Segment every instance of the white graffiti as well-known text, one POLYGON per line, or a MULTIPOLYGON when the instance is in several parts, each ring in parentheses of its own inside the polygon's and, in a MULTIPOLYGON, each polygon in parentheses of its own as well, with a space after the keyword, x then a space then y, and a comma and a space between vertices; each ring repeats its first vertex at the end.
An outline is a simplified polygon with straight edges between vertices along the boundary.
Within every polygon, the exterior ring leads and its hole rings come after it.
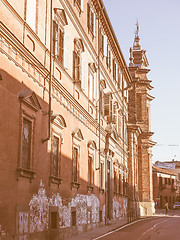
POLYGON ((37 196, 35 193, 33 196, 29 204, 30 208, 30 232, 39 232, 48 229, 49 210, 49 203, 42 181, 40 182, 40 186, 37 196))
MULTIPOLYGON (((95 223, 99 223, 100 219, 100 202, 98 198, 93 194, 89 195, 77 194, 75 198, 69 199, 62 199, 59 193, 53 194, 49 199, 46 195, 46 192, 43 184, 41 180, 39 189, 38 194, 34 194, 32 198, 29 203, 30 209, 30 232, 38 232, 43 231, 48 229, 49 225, 49 214, 51 206, 57 207, 57 211, 59 216, 58 228, 64 228, 72 226, 72 208, 76 213, 76 225, 78 226, 86 224, 95 223)), ((119 202, 113 200, 113 218, 117 218, 121 217, 121 206, 119 202)), ((102 206, 102 221, 106 220, 105 219, 105 206, 102 206)))

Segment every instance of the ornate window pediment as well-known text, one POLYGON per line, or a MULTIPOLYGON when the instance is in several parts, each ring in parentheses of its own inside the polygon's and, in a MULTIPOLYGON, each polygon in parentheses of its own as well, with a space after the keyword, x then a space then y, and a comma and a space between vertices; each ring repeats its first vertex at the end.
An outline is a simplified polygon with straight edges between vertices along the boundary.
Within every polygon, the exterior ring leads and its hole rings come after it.
POLYGON ((75 129, 72 133, 72 137, 75 138, 79 141, 85 140, 84 139, 82 132, 78 127, 77 129, 75 129))
POLYGON ((55 19, 58 23, 64 27, 64 26, 68 24, 66 16, 64 9, 54 8, 55 18, 55 19))
POLYGON ((52 114, 51 116, 51 120, 54 124, 55 125, 61 129, 65 129, 63 128, 67 127, 65 120, 62 115, 52 114))
POLYGON ((106 83, 104 79, 103 79, 100 81, 100 85, 102 89, 105 89, 106 87, 106 83))
POLYGON ((97 67, 95 63, 90 63, 88 64, 90 69, 92 72, 93 73, 95 73, 97 71, 97 67))
POLYGON ((114 163, 115 166, 119 167, 120 164, 119 163, 118 159, 115 159, 113 163, 114 163))
POLYGON ((97 147, 95 141, 91 140, 90 140, 87 145, 87 146, 93 150, 97 149, 97 147))
POLYGON ((79 52, 84 52, 84 45, 81 39, 77 38, 75 38, 74 41, 74 51, 78 53, 79 52))
POLYGON ((19 93, 19 97, 20 101, 27 105, 35 111, 39 111, 37 110, 41 109, 41 106, 35 93, 29 89, 27 89, 19 93))

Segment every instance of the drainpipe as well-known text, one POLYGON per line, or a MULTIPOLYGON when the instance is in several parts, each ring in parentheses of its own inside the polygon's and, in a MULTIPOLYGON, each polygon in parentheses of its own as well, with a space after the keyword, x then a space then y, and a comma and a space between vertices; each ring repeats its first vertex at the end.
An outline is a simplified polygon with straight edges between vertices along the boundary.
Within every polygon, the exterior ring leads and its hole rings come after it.
POLYGON ((51 125, 51 96, 52 80, 52 0, 51 0, 50 11, 50 64, 49 79, 49 104, 48 119, 48 134, 47 138, 43 139, 42 138, 42 143, 43 143, 49 140, 50 139, 51 125))

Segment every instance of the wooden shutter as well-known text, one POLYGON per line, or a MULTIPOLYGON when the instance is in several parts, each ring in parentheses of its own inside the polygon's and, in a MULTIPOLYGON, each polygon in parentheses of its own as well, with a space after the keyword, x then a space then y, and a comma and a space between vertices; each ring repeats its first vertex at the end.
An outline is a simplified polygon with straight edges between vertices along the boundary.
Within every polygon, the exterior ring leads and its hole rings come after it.
POLYGON ((115 59, 113 59, 113 78, 115 81, 116 77, 116 66, 115 59))
POLYGON ((60 28, 59 30, 59 48, 58 55, 58 59, 63 65, 63 55, 64 49, 63 51, 64 45, 64 34, 62 30, 60 28))
POLYGON ((110 110, 110 94, 104 94, 104 116, 109 116, 110 110))
POLYGON ((81 0, 81 11, 83 11, 83 0, 81 0))
POLYGON ((96 34, 96 15, 97 14, 93 13, 93 30, 92 28, 93 32, 94 37, 96 34))
POLYGON ((77 79, 75 80, 80 81, 81 81, 81 59, 79 55, 77 53, 77 63, 76 67, 77 75, 77 79))
POLYGON ((118 117, 118 135, 121 136, 121 118, 119 114, 118 117))
POLYGON ((117 105, 116 102, 113 106, 113 123, 116 124, 117 122, 117 118, 116 120, 117 115, 116 114, 117 109, 117 105))
POLYGON ((83 58, 82 60, 81 71, 81 86, 82 90, 86 90, 86 62, 83 58))
POLYGON ((75 65, 76 57, 76 53, 77 52, 73 51, 73 75, 72 73, 74 81, 76 80, 75 77, 75 65))
POLYGON ((117 69, 119 69, 117 63, 116 65, 116 82, 118 82, 118 74, 119 70, 117 69))
POLYGON ((66 31, 65 33, 64 31, 64 42, 63 46, 64 44, 63 49, 64 53, 63 51, 64 61, 64 67, 68 69, 69 67, 69 36, 66 31))
POLYGON ((104 44, 103 48, 104 46, 103 52, 105 57, 107 57, 107 37, 108 36, 104 35, 104 44))
POLYGON ((104 116, 107 116, 108 118, 108 122, 111 122, 112 120, 112 97, 110 93, 106 93, 108 94, 104 94, 104 116))
POLYGON ((88 30, 90 27, 90 6, 91 5, 87 4, 87 22, 88 30))
POLYGON ((57 49, 58 51, 58 25, 54 20, 53 23, 53 54, 56 58, 58 54, 57 49))

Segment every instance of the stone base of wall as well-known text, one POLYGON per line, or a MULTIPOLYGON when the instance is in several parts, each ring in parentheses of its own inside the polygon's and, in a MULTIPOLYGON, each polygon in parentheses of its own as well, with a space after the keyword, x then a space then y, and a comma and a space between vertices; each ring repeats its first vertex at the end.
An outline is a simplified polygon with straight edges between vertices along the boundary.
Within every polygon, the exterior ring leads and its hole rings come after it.
POLYGON ((140 202, 140 216, 151 216, 155 214, 155 205, 153 201, 143 201, 145 202, 140 202))

